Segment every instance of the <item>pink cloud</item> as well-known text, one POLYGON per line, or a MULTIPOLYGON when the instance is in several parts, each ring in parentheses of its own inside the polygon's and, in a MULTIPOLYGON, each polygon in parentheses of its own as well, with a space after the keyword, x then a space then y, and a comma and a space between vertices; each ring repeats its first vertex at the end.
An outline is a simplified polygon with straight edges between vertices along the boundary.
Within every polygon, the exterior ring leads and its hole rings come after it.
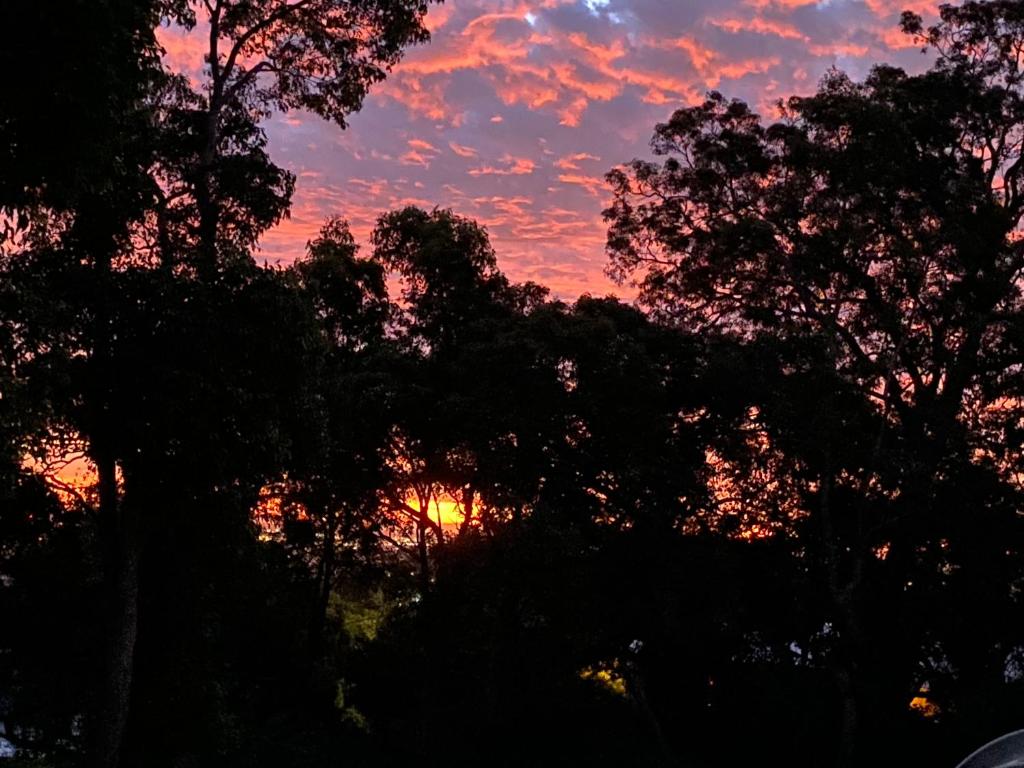
POLYGON ((580 166, 577 164, 584 161, 592 161, 596 162, 601 160, 601 157, 584 152, 580 152, 565 156, 554 162, 555 167, 565 170, 578 170, 580 166))
MULTIPOLYGON (((291 217, 264 238, 263 256, 284 263, 300 255, 327 215, 348 217, 358 238, 365 241, 379 213, 409 203, 452 208, 487 225, 503 268, 513 280, 537 279, 567 299, 582 291, 630 293, 611 285, 603 273, 605 226, 600 214, 609 194, 602 174, 615 164, 647 155, 653 126, 679 108, 699 102, 711 88, 745 99, 770 118, 775 99, 812 90, 828 67, 839 64, 861 78, 873 62, 889 60, 912 70, 928 63, 895 25, 904 6, 934 16, 933 3, 922 0, 689 0, 685 3, 613 0, 590 9, 580 0, 452 0, 431 7, 426 19, 434 40, 411 49, 384 82, 378 83, 346 133, 307 115, 275 116, 268 126, 272 158, 299 175, 291 217)), ((199 78, 203 67, 204 31, 160 30, 167 66, 199 78)))
POLYGON ((603 177, 583 175, 584 174, 563 173, 558 176, 558 181, 565 184, 577 185, 583 187, 591 194, 596 196, 607 195, 607 186, 603 177))
POLYGON ((457 155, 464 158, 476 157, 480 153, 475 149, 458 143, 452 140, 449 144, 449 148, 457 155))
POLYGON ((439 149, 425 140, 416 138, 408 140, 407 145, 414 150, 435 154, 440 153, 439 149))
POLYGON ((735 17, 709 20, 710 24, 732 33, 743 32, 750 32, 763 35, 770 35, 782 38, 805 41, 808 37, 791 23, 777 21, 756 16, 745 18, 735 17))
POLYGON ((537 166, 533 160, 523 157, 514 157, 506 155, 501 158, 502 166, 487 165, 471 169, 467 172, 471 176, 512 176, 532 174, 537 166))

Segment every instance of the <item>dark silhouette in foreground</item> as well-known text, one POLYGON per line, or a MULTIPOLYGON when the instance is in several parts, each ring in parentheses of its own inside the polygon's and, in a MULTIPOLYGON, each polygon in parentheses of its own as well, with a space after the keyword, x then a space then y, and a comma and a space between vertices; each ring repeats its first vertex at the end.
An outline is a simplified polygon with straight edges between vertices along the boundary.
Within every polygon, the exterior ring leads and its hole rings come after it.
POLYGON ((27 30, 0 50, 5 72, 40 47, 55 54, 0 93, 0 701, 0 721, 19 754, 12 766, 523 766, 946 765, 1024 719, 1024 533, 1020 516, 1024 411, 1024 86, 1024 5, 1006 0, 944 8, 935 28, 907 13, 902 27, 933 52, 935 64, 920 76, 880 65, 861 83, 831 72, 814 95, 790 99, 774 125, 716 92, 655 129, 656 162, 636 161, 611 173, 608 246, 612 274, 640 281, 640 306, 588 295, 569 303, 502 275, 484 227, 445 209, 385 211, 362 247, 336 217, 290 268, 258 267, 252 253, 260 235, 287 213, 295 178, 272 162, 259 120, 269 109, 308 109, 341 125, 406 46, 426 37, 420 2, 63 2, 4 4, 0 28, 27 30), (196 12, 212 26, 204 90, 163 70, 153 31, 162 18, 192 25, 196 12), (63 142, 57 126, 80 126, 63 142))

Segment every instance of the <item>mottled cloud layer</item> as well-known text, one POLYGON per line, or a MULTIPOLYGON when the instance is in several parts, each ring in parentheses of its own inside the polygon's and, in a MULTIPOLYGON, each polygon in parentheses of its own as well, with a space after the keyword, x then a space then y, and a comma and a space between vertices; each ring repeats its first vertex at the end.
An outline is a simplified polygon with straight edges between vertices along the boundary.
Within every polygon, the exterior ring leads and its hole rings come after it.
MULTIPOLYGON (((288 262, 300 255, 327 215, 348 217, 357 235, 366 236, 380 212, 407 204, 448 207, 487 225, 504 270, 515 280, 530 279, 549 285, 557 295, 570 299, 582 292, 629 294, 604 278, 604 227, 599 214, 608 199, 602 175, 614 165, 646 154, 652 127, 679 107, 697 102, 709 88, 745 99, 769 115, 779 97, 811 91, 826 69, 836 66, 859 78, 879 60, 917 70, 927 64, 920 51, 897 30, 898 13, 907 7, 929 15, 934 3, 917 0, 448 0, 428 13, 433 41, 410 51, 401 65, 374 92, 345 132, 308 115, 283 115, 269 121, 272 155, 299 176, 291 218, 265 237, 261 255, 271 262, 288 262)), ((163 36, 169 62, 180 70, 198 66, 192 41, 169 32, 163 36)))

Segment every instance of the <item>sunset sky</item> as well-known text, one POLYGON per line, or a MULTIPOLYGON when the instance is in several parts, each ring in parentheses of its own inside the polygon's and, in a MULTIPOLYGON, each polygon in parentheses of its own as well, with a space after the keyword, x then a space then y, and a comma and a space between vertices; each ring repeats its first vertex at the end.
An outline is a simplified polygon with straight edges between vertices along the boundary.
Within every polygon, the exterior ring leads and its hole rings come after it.
MULTIPOLYGON (((898 12, 908 7, 928 15, 935 5, 917 0, 452 0, 429 11, 432 42, 410 50, 402 64, 376 89, 346 131, 304 114, 277 116, 267 124, 273 158, 299 176, 291 218, 265 237, 261 256, 271 262, 289 262, 299 255, 327 215, 343 215, 363 240, 380 212, 407 204, 449 207, 488 226, 501 266, 512 279, 541 281, 564 299, 586 292, 627 294, 604 277, 604 226, 599 215, 608 198, 602 175, 617 164, 646 154, 653 126, 677 108, 698 102, 709 88, 747 100, 769 115, 777 98, 811 91, 826 69, 835 66, 861 78, 874 62, 887 61, 915 71, 927 60, 897 29, 898 12)), ((171 67, 193 73, 201 64, 200 31, 187 38, 166 29, 161 36, 171 67)))

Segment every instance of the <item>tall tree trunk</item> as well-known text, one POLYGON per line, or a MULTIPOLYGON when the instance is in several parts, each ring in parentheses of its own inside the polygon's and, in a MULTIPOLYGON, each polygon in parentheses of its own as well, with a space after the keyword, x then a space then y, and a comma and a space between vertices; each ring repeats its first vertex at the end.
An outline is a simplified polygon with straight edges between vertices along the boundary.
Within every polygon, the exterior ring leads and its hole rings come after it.
POLYGON ((471 483, 464 488, 461 502, 463 511, 463 517, 459 529, 459 535, 465 535, 469 530, 473 515, 473 508, 475 496, 475 492, 471 483))
POLYGON ((841 551, 832 515, 831 496, 832 477, 826 473, 822 480, 821 507, 822 534, 824 539, 826 578, 830 597, 836 613, 838 634, 837 652, 832 661, 832 672, 841 701, 840 732, 836 765, 840 768, 854 768, 856 762, 861 726, 858 687, 859 661, 862 656, 864 634, 855 601, 863 571, 863 559, 859 541, 854 544, 852 572, 849 578, 842 578, 841 551))
POLYGON ((138 617, 139 573, 142 539, 138 519, 133 511, 119 500, 115 464, 107 455, 97 460, 100 479, 100 524, 105 553, 104 605, 103 609, 104 637, 102 665, 103 675, 99 692, 94 737, 93 764, 99 768, 118 768, 130 707, 138 617))
POLYGON ((430 525, 429 514, 429 495, 425 496, 421 493, 417 492, 418 501, 417 540, 419 559, 419 577, 421 593, 425 598, 430 588, 430 565, 428 543, 428 533, 430 525))
POLYGON ((212 184, 218 139, 218 114, 211 108, 207 120, 205 145, 200 157, 200 165, 197 176, 195 194, 199 218, 198 225, 198 261, 197 270, 200 278, 209 281, 216 275, 217 261, 217 234, 219 223, 219 209, 213 193, 212 184))
POLYGON ((666 739, 660 722, 649 701, 647 696, 642 674, 638 665, 634 660, 630 659, 623 664, 623 671, 627 686, 628 697, 636 710, 645 722, 653 739, 657 746, 657 752, 656 757, 658 764, 664 768, 669 768, 678 764, 666 739))
POLYGON ((853 768, 856 764, 856 751, 860 727, 858 698, 856 692, 853 679, 848 665, 840 663, 834 666, 833 675, 840 693, 841 707, 839 745, 836 763, 839 768, 853 768))
POLYGON ((114 235, 122 227, 117 214, 107 209, 102 199, 97 197, 96 207, 83 209, 76 223, 73 240, 83 253, 93 258, 94 276, 92 350, 85 396, 90 423, 87 429, 91 456, 96 464, 99 496, 98 529, 103 571, 103 588, 100 616, 102 631, 100 667, 101 676, 96 691, 95 719, 93 723, 91 763, 99 768, 116 768, 119 763, 129 711, 137 627, 141 533, 135 513, 121 501, 118 484, 116 456, 115 372, 111 307, 115 294, 112 262, 116 247, 114 235))
POLYGON ((217 236, 219 224, 219 208, 212 189, 219 141, 220 116, 223 103, 225 80, 228 74, 221 69, 221 60, 219 49, 222 11, 222 3, 218 0, 210 10, 209 43, 207 58, 211 71, 211 86, 205 119, 203 148, 200 154, 195 193, 199 219, 198 224, 199 254, 198 273, 205 281, 215 277, 217 266, 217 236))
POLYGON ((310 632, 310 647, 312 659, 316 661, 322 655, 327 612, 334 578, 335 564, 335 548, 337 533, 337 514, 332 504, 328 504, 324 517, 325 521, 320 561, 317 576, 317 592, 310 632))

